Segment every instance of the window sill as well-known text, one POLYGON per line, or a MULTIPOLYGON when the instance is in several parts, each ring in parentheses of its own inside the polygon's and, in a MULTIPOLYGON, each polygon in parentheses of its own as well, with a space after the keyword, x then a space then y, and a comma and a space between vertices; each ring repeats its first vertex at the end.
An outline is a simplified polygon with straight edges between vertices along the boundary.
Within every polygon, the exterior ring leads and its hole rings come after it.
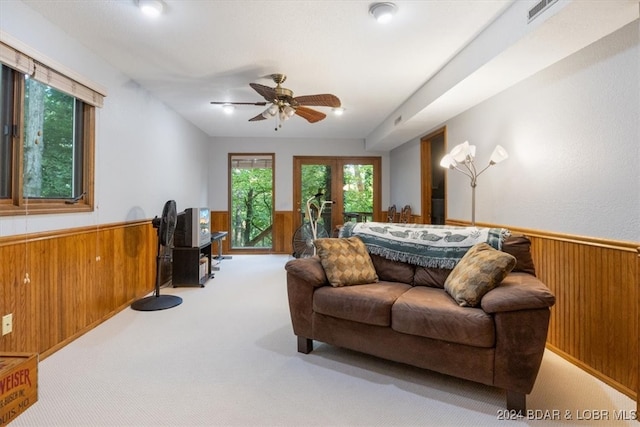
POLYGON ((18 206, 6 204, 4 205, 0 204, 0 216, 21 216, 30 215, 53 214, 87 212, 93 212, 93 206, 89 204, 78 202, 80 203, 69 204, 62 202, 33 201, 26 205, 18 206))

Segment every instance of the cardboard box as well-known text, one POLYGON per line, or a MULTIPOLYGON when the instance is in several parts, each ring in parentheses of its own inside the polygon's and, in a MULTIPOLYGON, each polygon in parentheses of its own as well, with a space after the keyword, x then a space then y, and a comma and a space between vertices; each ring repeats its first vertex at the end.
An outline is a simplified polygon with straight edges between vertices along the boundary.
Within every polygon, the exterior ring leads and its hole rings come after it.
POLYGON ((6 426, 29 407, 37 401, 37 373, 38 355, 31 353, 0 353, 0 426, 6 426))

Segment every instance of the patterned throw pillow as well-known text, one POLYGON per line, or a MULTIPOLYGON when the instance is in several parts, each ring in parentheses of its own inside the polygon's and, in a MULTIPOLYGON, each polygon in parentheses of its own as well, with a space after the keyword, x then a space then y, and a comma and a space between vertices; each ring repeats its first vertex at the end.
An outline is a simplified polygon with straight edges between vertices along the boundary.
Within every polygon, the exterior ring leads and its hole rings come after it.
POLYGON ((516 257, 495 249, 485 243, 480 243, 472 247, 457 264, 446 279, 444 286, 446 292, 453 297, 460 306, 467 306, 474 307, 478 305, 485 294, 497 286, 514 267, 516 263, 516 257))
POLYGON ((367 249, 363 242, 357 237, 351 237, 349 238, 326 238, 318 239, 314 242, 324 270, 331 285, 335 287, 373 283, 378 282, 378 277, 367 249))

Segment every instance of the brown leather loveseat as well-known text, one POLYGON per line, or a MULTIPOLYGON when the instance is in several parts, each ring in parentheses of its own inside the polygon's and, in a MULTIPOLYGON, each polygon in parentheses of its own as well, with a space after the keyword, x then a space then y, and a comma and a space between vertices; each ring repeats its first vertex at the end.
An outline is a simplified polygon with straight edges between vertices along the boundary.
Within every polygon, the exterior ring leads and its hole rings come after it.
POLYGON ((485 294, 475 307, 461 306, 443 287, 452 269, 423 267, 373 254, 369 255, 377 276, 377 281, 351 286, 331 286, 320 256, 290 260, 286 265, 288 297, 293 330, 298 340, 298 351, 306 354, 312 351, 314 340, 493 386, 506 390, 506 405, 509 410, 525 411, 526 395, 531 392, 543 357, 551 309, 556 298, 535 275, 530 253, 530 241, 524 236, 510 236, 503 240, 501 251, 516 257, 515 266, 497 286, 485 294))

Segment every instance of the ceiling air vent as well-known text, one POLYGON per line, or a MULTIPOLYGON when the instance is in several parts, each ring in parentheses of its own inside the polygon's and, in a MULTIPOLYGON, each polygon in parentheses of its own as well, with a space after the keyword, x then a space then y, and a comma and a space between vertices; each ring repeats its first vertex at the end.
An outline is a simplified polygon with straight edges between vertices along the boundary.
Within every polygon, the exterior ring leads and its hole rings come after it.
POLYGON ((556 0, 541 0, 540 2, 536 4, 533 8, 529 10, 528 15, 528 21, 530 22, 538 16, 545 10, 554 3, 558 1, 556 0))

